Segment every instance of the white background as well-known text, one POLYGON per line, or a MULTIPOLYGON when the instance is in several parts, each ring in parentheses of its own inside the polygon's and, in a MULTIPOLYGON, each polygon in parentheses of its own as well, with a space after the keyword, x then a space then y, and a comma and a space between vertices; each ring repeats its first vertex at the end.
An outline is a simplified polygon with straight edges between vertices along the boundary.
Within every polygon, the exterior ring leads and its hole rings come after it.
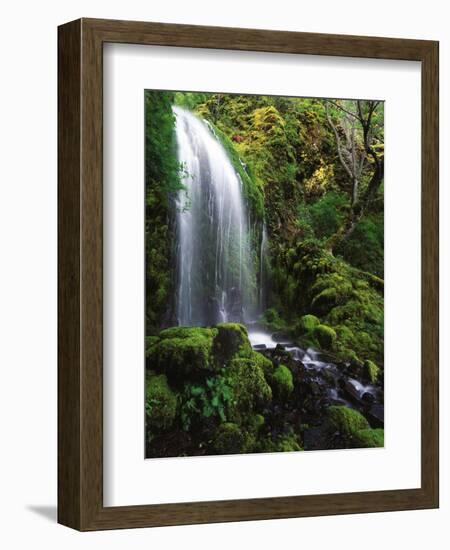
POLYGON ((421 141, 420 92, 421 76, 419 63, 254 53, 203 51, 195 49, 121 45, 107 45, 104 54, 104 366, 104 503, 109 506, 312 494, 420 487, 420 372, 421 356, 420 333, 420 257, 421 141), (235 456, 144 460, 144 284, 144 139, 143 89, 167 89, 214 90, 269 94, 368 98, 385 100, 386 169, 385 174, 386 243, 385 258, 385 448, 295 453, 272 453, 235 456), (408 209, 404 208, 404 196, 408 196, 408 209), (403 345, 405 332, 408 336, 408 346, 403 345), (401 211, 402 225, 397 222, 401 211))
POLYGON ((0 108, 1 170, 0 232, 2 257, 0 294, 2 382, 0 404, 1 431, 0 508, 2 523, 0 542, 7 548, 45 547, 50 548, 130 548, 216 548, 245 547, 272 548, 280 543, 317 548, 373 549, 390 548, 398 544, 413 549, 428 547, 438 550, 448 548, 450 511, 450 379, 448 374, 449 354, 450 258, 449 254, 450 212, 449 174, 450 127, 448 99, 450 95, 450 40, 445 2, 437 0, 425 2, 380 0, 370 3, 356 0, 303 2, 291 1, 245 3, 240 0, 229 0, 220 6, 210 2, 174 0, 170 3, 160 2, 78 0, 74 2, 19 2, 2 9, 3 26, 1 35, 2 79, 0 108), (441 509, 437 511, 406 512, 170 528, 85 534, 76 533, 55 524, 56 486, 56 25, 81 16, 86 16, 293 30, 437 39, 441 41, 441 320, 441 509))

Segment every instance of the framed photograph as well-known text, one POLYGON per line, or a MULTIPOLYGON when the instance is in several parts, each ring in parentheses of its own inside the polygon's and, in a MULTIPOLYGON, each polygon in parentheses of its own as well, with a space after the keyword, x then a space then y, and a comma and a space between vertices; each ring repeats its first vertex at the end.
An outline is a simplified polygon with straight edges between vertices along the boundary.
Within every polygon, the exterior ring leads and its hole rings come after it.
POLYGON ((438 42, 89 19, 81 19, 58 27, 59 350, 58 355, 58 520, 81 531, 432 508, 438 504, 438 42))

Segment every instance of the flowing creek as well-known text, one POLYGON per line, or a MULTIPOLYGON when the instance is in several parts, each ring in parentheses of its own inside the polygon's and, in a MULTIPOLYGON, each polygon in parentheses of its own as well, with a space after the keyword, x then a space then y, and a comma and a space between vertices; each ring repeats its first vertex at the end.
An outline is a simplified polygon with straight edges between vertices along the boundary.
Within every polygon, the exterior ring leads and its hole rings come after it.
POLYGON ((254 323, 247 324, 249 338, 253 349, 273 359, 284 362, 289 361, 297 370, 307 389, 306 393, 316 396, 318 404, 327 405, 345 405, 364 413, 374 427, 384 427, 383 391, 379 386, 365 384, 358 380, 351 365, 347 363, 340 363, 312 348, 302 349, 281 333, 272 333, 254 323))

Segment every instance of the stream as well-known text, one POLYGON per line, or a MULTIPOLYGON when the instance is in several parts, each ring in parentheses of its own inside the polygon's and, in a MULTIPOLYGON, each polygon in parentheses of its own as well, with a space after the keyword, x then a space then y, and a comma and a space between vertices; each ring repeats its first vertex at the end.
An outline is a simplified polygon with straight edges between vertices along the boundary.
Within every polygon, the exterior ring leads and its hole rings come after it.
POLYGON ((354 366, 348 363, 341 363, 312 348, 303 349, 280 332, 273 333, 256 324, 247 324, 249 339, 253 349, 267 356, 276 363, 288 364, 300 379, 304 398, 312 397, 309 413, 313 421, 324 407, 332 405, 343 405, 358 410, 366 416, 373 427, 384 427, 384 404, 383 391, 380 386, 365 383, 358 379, 358 374, 354 366))

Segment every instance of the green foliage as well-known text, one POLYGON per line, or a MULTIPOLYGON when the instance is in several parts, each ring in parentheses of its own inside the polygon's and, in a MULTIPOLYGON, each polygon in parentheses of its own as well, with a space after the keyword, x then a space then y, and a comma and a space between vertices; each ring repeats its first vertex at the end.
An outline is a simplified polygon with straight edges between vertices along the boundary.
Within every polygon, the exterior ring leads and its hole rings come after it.
MULTIPOLYGON (((266 379, 272 375, 273 363, 261 354, 252 350, 245 327, 236 323, 227 323, 208 328, 188 327, 174 327, 161 331, 158 337, 147 338, 148 351, 147 364, 148 372, 164 372, 160 377, 167 385, 167 377, 174 388, 179 388, 179 394, 176 418, 172 418, 166 429, 179 427, 186 433, 195 433, 202 434, 199 448, 209 448, 212 432, 221 424, 233 422, 237 425, 244 438, 242 449, 249 450, 254 448, 257 435, 264 424, 263 412, 272 400, 272 391, 266 379)), ((149 424, 148 429, 154 432, 154 426, 149 424)), ((225 448, 225 443, 221 444, 217 443, 218 447, 225 448)))
POLYGON ((311 219, 311 223, 315 236, 320 239, 327 239, 335 233, 342 224, 348 207, 348 198, 342 193, 331 191, 321 197, 309 207, 311 219))
POLYGON ((211 377, 207 379, 204 385, 186 383, 183 393, 181 410, 180 413, 182 427, 184 431, 189 431, 193 419, 200 417, 207 419, 216 417, 225 423, 226 419, 226 407, 231 398, 231 389, 225 376, 222 374, 215 377, 211 377))
POLYGON ((170 388, 165 375, 155 375, 147 378, 146 383, 146 399, 145 403, 147 419, 147 426, 153 430, 163 430, 169 428, 172 424, 175 418, 177 410, 177 399, 176 395, 170 388))
POLYGON ((275 395, 281 400, 288 398, 294 389, 293 377, 291 371, 287 367, 283 365, 279 365, 274 371, 272 376, 271 383, 272 388, 275 395))
POLYGON ((344 406, 332 406, 327 409, 328 419, 328 425, 330 430, 338 432, 344 436, 352 436, 361 430, 366 430, 371 427, 365 417, 357 411, 344 406))
POLYGON ((173 231, 170 208, 170 201, 182 186, 179 175, 180 167, 177 159, 174 127, 175 119, 172 110, 173 94, 167 92, 145 91, 145 193, 146 214, 145 231, 146 265, 146 335, 154 334, 161 328, 168 313, 168 304, 173 293, 172 262, 172 251, 171 244, 173 231))
POLYGON ((360 430, 353 434, 354 446, 357 447, 369 448, 378 447, 384 447, 384 430, 379 428, 377 429, 364 429, 360 430))
POLYGON ((207 100, 210 94, 206 93, 192 92, 175 92, 174 97, 174 104, 189 110, 195 110, 196 108, 207 100))
POLYGON ((267 328, 276 331, 280 331, 287 328, 286 320, 282 319, 278 311, 274 308, 268 308, 262 315, 259 320, 260 324, 261 324, 267 328))
POLYGON ((382 211, 381 213, 369 216, 359 222, 351 236, 347 239, 337 248, 336 252, 341 255, 348 262, 359 269, 370 272, 382 278, 384 273, 384 217, 382 211))

